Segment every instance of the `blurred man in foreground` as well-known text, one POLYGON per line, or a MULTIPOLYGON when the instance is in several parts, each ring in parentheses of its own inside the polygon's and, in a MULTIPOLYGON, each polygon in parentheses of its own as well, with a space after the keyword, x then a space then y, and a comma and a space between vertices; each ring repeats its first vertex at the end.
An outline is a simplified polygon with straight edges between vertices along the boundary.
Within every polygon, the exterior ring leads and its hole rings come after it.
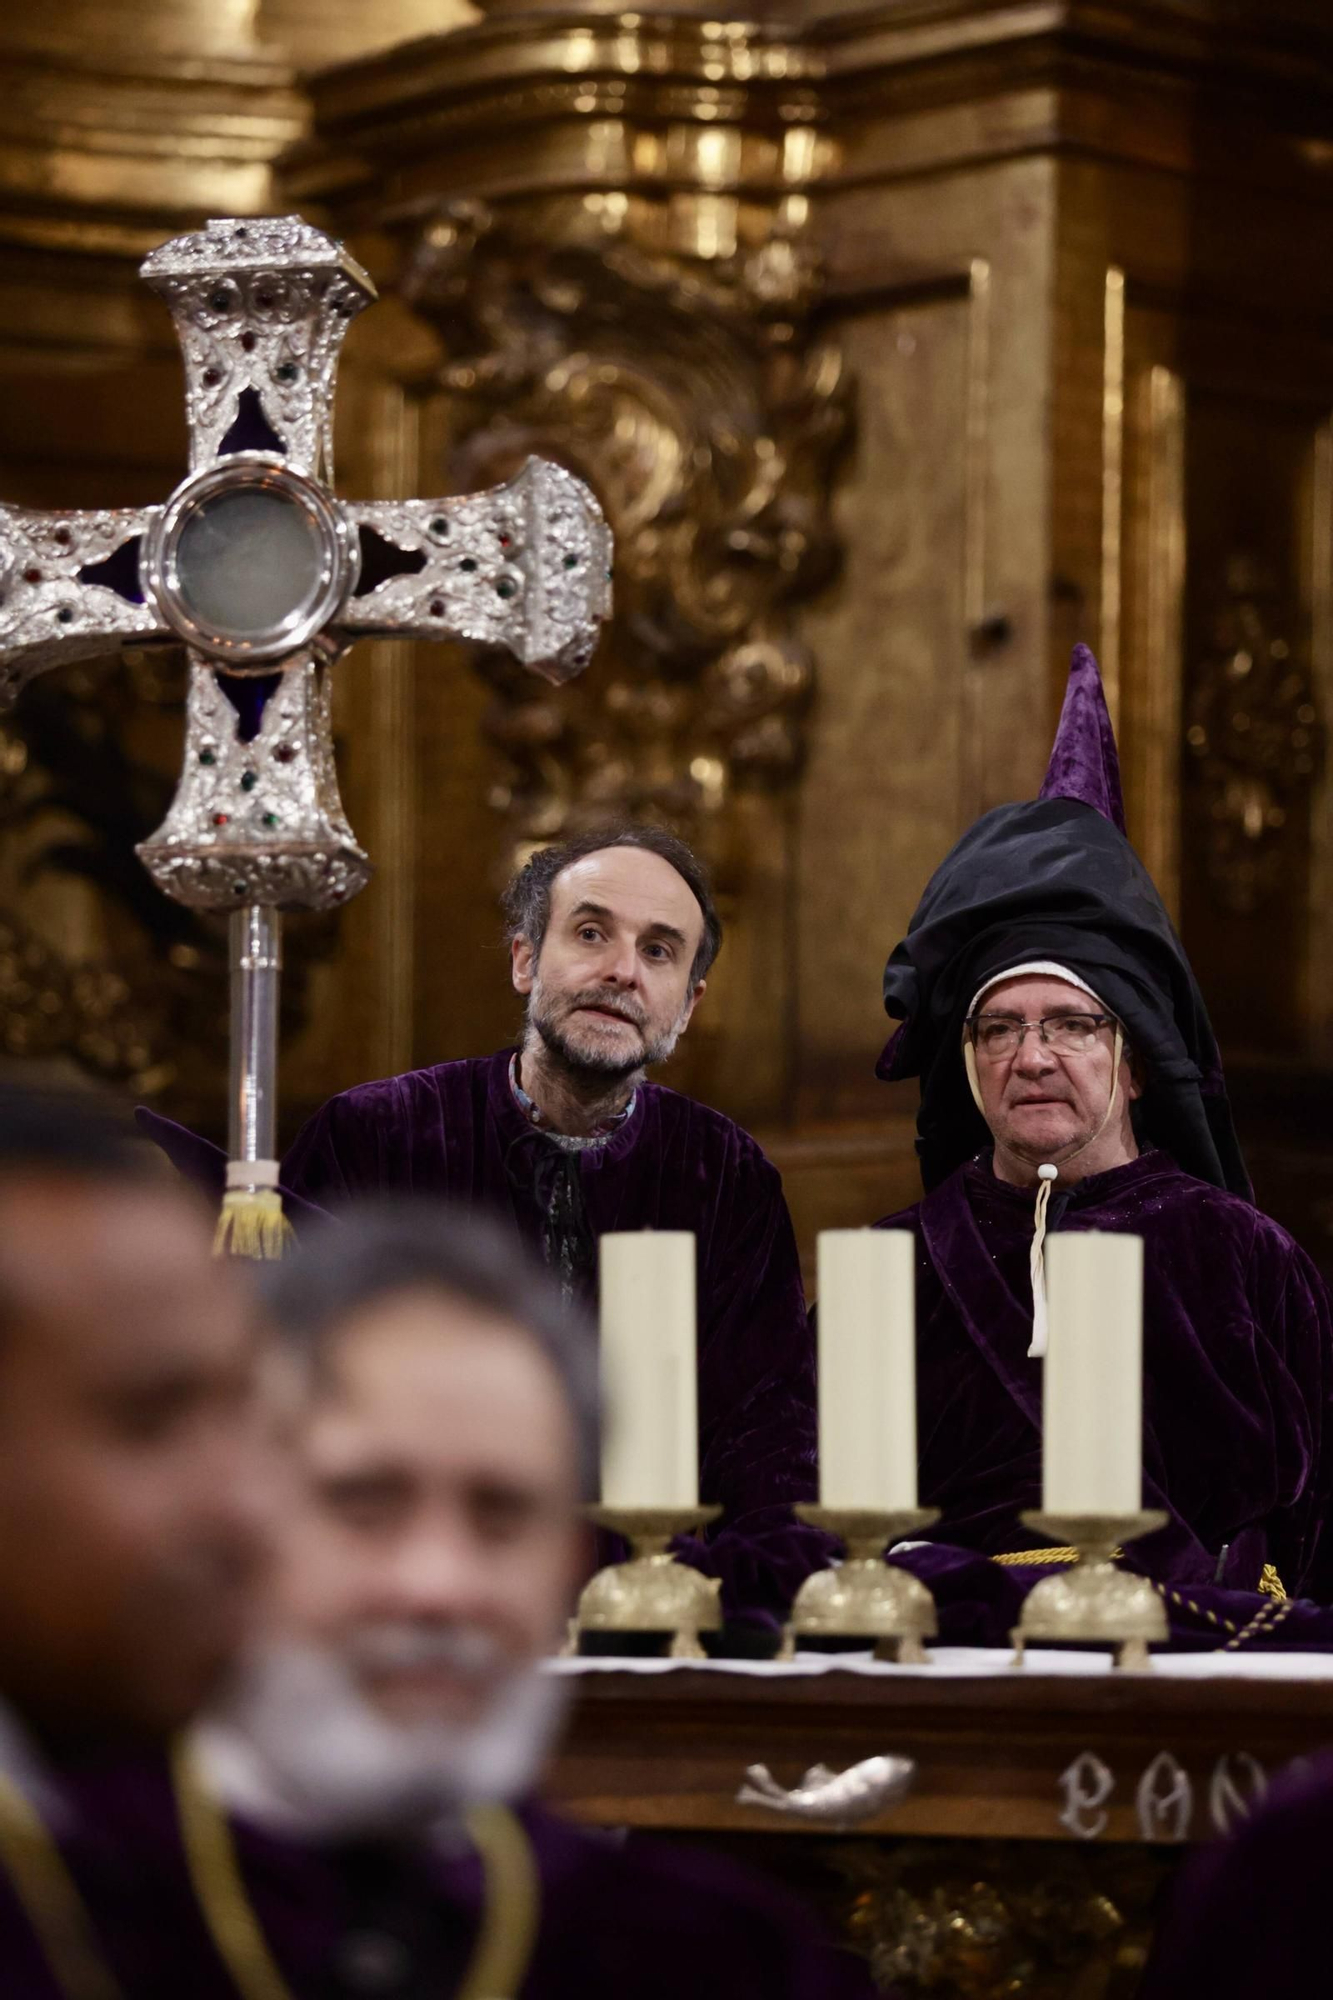
POLYGON ((535 1662, 556 1636, 579 1561, 576 1502, 596 1434, 588 1355, 509 1250, 470 1244, 440 1224, 357 1223, 319 1243, 282 1281, 278 1305, 304 1357, 287 1402, 309 1480, 285 1506, 260 1381, 263 1349, 232 1270, 211 1260, 209 1223, 183 1192, 152 1179, 114 1125, 79 1105, 0 1091, 0 1991, 13 2000, 320 2000, 375 1992, 387 2000, 677 1994, 831 1995, 861 1982, 805 1934, 776 1897, 684 1857, 645 1857, 588 1839, 530 1810, 461 1821, 460 1802, 522 1793, 536 1772, 557 1705, 535 1662), (267 1534, 286 1521, 269 1638, 217 1724, 183 1745, 177 1731, 237 1660, 267 1534))
POLYGON ((99 1728, 142 1735, 166 1732, 191 1714, 226 1664, 239 1638, 258 1541, 252 1465, 256 1340, 231 1271, 213 1260, 204 1206, 137 1165, 139 1148, 96 1115, 35 1097, 0 1094, 0 1692, 33 1726, 58 1738, 99 1728))
POLYGON ((227 1711, 197 1733, 197 1757, 214 1793, 231 1811, 257 1914, 281 1975, 294 1993, 373 1990, 382 1996, 521 1995, 528 2000, 764 1995, 769 2000, 867 1991, 857 1967, 820 1943, 777 1893, 704 1859, 585 1834, 522 1802, 537 1781, 568 1681, 542 1665, 561 1637, 586 1548, 577 1506, 595 1476, 597 1425, 592 1345, 545 1275, 516 1254, 511 1240, 432 1208, 363 1209, 307 1246, 275 1275, 270 1304, 304 1377, 295 1443, 305 1491, 284 1526, 266 1639, 227 1711), (298 1841, 319 1865, 281 1864, 280 1849, 298 1841))
POLYGON ((232 1271, 212 1260, 210 1219, 193 1197, 150 1172, 115 1122, 82 1102, 0 1087, 0 1990, 13 1998, 177 1991, 152 1984, 149 1960, 190 1935, 191 1923, 161 1900, 150 1851, 173 1846, 165 1742, 218 1683, 244 1633, 270 1492, 256 1405, 258 1341, 232 1271))

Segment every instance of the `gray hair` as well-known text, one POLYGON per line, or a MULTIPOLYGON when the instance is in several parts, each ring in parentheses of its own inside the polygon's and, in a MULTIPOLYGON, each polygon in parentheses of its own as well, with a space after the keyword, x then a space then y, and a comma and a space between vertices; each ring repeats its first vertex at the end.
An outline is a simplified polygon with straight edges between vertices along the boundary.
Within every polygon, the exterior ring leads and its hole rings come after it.
POLYGON ((457 1205, 410 1197, 359 1202, 329 1223, 309 1231, 294 1253, 260 1272, 261 1293, 281 1335, 302 1354, 318 1361, 336 1338, 338 1327, 360 1309, 405 1291, 427 1289, 507 1321, 530 1338, 558 1378, 575 1430, 582 1497, 595 1498, 598 1488, 600 1409, 595 1342, 590 1324, 562 1299, 559 1289, 530 1252, 494 1221, 457 1205))

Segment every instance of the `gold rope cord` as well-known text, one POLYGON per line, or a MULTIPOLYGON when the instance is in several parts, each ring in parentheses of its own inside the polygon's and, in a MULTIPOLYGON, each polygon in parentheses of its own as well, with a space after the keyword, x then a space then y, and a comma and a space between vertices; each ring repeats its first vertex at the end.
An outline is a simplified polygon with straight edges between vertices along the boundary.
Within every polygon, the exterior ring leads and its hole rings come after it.
POLYGON ((229 1824, 201 1782, 186 1747, 179 1742, 173 1753, 172 1768, 181 1835, 191 1884, 214 1944, 243 2000, 292 2000, 291 1991, 273 1959, 245 1890, 229 1824))
MULTIPOLYGON (((1051 1564, 1073 1564, 1081 1561, 1081 1550, 1071 1546, 1055 1546, 1025 1551, 1007 1552, 993 1555, 988 1559, 1000 1565, 1013 1566, 1033 1566, 1051 1564)), ((1123 1550, 1117 1546, 1111 1553, 1111 1560, 1118 1560, 1123 1554, 1123 1550)))
MULTIPOLYGON (((1233 1650, 1262 1630, 1272 1631, 1294 1607, 1275 1566, 1264 1563, 1257 1591, 1269 1600, 1243 1630, 1227 1618, 1184 1597, 1177 1591, 1154 1581, 1154 1588, 1177 1607, 1205 1620, 1233 1636, 1218 1650, 1233 1650), (1271 1623, 1266 1623, 1270 1612, 1274 1614, 1271 1623)), ((1053 1547, 1044 1549, 996 1554, 988 1559, 1000 1565, 1072 1564, 1081 1560, 1081 1551, 1072 1547, 1053 1547)), ((1119 1559, 1124 1552, 1119 1547, 1112 1552, 1112 1559, 1119 1559)))
MULTIPOLYGON (((192 1886, 214 1942, 243 2000, 292 2000, 292 1993, 273 1959, 247 1895, 229 1823, 199 1779, 186 1750, 178 1746, 173 1765, 181 1829, 192 1886)), ((540 1905, 539 1879, 531 1845, 521 1823, 508 1808, 497 1804, 473 1808, 466 1816, 466 1827, 482 1861, 484 1889, 479 1935, 456 2000, 516 2000, 536 1944, 540 1905)))
MULTIPOLYGON (((988 1559, 998 1564, 1023 1566, 1059 1563, 1070 1564, 1081 1560, 1081 1550, 1068 1546, 1063 1546, 994 1554, 988 1559)), ((1260 1593, 1280 1601, 1287 1600, 1288 1594, 1275 1565, 1265 1563, 1257 1589, 1260 1593)), ((1122 1558, 1123 1550, 1117 1546, 1112 1552, 1112 1560, 1122 1558)))
POLYGON ((1217 1630, 1224 1630, 1232 1636, 1215 1650, 1222 1651, 1236 1650, 1248 1640, 1260 1634, 1270 1635, 1295 1608, 1295 1602, 1287 1597, 1284 1588, 1280 1599, 1270 1593, 1253 1618, 1242 1628, 1226 1617, 1183 1596, 1174 1588, 1155 1582, 1154 1587, 1167 1601, 1207 1621, 1217 1630))
POLYGON ((1217 1650, 1228 1651, 1238 1650, 1248 1639, 1259 1636, 1270 1637, 1293 1608, 1291 1601, 1268 1599, 1247 1625, 1217 1650))
POLYGON ((9 1778, 0 1773, 0 1857, 49 1966, 67 2000, 122 2000, 121 1988, 101 1959, 85 1904, 54 1839, 24 1794, 9 1778))
POLYGON ((471 1966, 459 1990, 458 2000, 517 2000, 537 1941, 540 1917, 540 1884, 535 1858, 528 1836, 516 1816, 503 1805, 475 1806, 467 1815, 467 1829, 483 1861, 485 1889, 481 1927, 471 1966))
MULTIPOLYGON (((100 1954, 87 1908, 52 1834, 21 1790, 0 1772, 0 1859, 65 2000, 127 2000, 100 1954)), ((184 1747, 178 1745, 171 1758, 179 1821, 189 1877, 209 1934, 242 2000, 294 2000, 271 1954, 245 1889, 230 1826, 197 1774, 184 1747)), ((478 1940, 456 2000, 517 2000, 538 1936, 541 1891, 535 1857, 522 1824, 508 1808, 491 1804, 468 1813, 466 1826, 482 1860, 484 1885, 478 1940)))

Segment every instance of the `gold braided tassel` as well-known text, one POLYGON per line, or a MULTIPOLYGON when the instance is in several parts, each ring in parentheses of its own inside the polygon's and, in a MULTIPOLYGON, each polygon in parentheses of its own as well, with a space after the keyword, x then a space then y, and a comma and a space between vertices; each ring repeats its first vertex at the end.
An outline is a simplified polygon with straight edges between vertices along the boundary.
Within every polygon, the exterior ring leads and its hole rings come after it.
MULTIPOLYGON (((1082 1560, 1082 1551, 1072 1546, 1042 1547, 1031 1550, 993 1554, 989 1559, 996 1564, 1008 1566, 1038 1566, 1050 1564, 1072 1565, 1082 1560)), ((1123 1549, 1118 1546, 1111 1550, 1111 1560, 1119 1560, 1123 1554, 1123 1549)))
POLYGON ((280 1260, 296 1234, 284 1214, 281 1193, 277 1188, 244 1188, 228 1190, 224 1195, 214 1240, 214 1255, 229 1255, 257 1260, 280 1260))

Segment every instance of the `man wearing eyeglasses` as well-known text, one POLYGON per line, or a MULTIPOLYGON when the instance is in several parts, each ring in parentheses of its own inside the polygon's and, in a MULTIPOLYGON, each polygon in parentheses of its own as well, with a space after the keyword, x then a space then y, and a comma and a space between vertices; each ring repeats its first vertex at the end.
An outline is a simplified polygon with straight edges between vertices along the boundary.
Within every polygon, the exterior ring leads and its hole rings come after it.
POLYGON ((995 1556, 1040 1546, 1018 1517, 1040 1503, 1045 1240, 1056 1230, 1125 1232, 1144 1239, 1144 1506, 1168 1510, 1168 1526, 1135 1544, 1135 1557, 1162 1583, 1333 1597, 1333 1325, 1324 1281, 1292 1237, 1256 1208, 1231 1120, 1216 1042, 1183 948, 1152 882, 1126 839, 1115 746, 1094 659, 1079 648, 1047 778, 1038 800, 989 812, 940 864, 885 972, 885 1008, 902 1023, 879 1064, 883 1078, 920 1077, 919 1144, 925 1199, 883 1226, 911 1229, 917 1236, 918 1399, 921 1503, 942 1509, 937 1538, 995 1556))
POLYGON ((1140 1094, 1120 1024, 1076 974, 1048 962, 1031 970, 1018 969, 987 989, 968 1018, 967 1033, 980 1108, 994 1139, 993 1173, 1015 1186, 1033 1185, 1043 1163, 1063 1164, 1065 1182, 1077 1181, 1138 1157, 1129 1108, 1140 1094))

